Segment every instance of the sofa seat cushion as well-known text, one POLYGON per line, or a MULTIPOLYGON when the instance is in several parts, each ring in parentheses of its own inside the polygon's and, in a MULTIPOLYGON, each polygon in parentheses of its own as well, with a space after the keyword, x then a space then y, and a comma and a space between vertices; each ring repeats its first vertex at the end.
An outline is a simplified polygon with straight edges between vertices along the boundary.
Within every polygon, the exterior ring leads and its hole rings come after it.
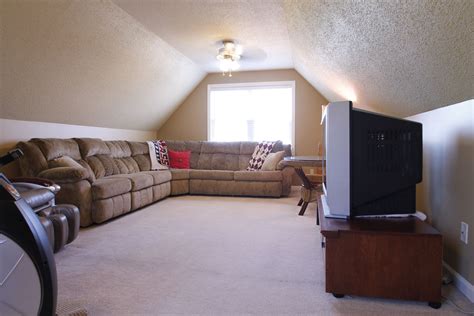
POLYGON ((170 169, 172 177, 172 180, 186 180, 190 178, 190 170, 188 169, 170 169))
POLYGON ((121 174, 110 176, 110 178, 125 178, 130 180, 131 184, 131 191, 137 191, 153 186, 154 182, 153 176, 149 174, 147 174, 143 172, 138 172, 140 173, 121 174))
POLYGON ((282 181, 282 175, 281 171, 236 171, 234 175, 235 182, 236 181, 260 181, 264 182, 273 181, 282 181))
POLYGON ((234 171, 224 170, 193 170, 191 169, 189 173, 190 179, 194 179, 213 180, 234 180, 234 171))
POLYGON ((169 182, 171 179, 172 178, 171 173, 169 170, 161 170, 157 171, 144 171, 137 174, 143 174, 151 176, 153 180, 153 184, 156 185, 161 184, 167 182, 169 182))
POLYGON ((97 179, 92 185, 92 195, 94 200, 104 199, 116 196, 122 194, 127 193, 131 191, 132 187, 131 181, 128 179, 115 176, 107 177, 97 179))

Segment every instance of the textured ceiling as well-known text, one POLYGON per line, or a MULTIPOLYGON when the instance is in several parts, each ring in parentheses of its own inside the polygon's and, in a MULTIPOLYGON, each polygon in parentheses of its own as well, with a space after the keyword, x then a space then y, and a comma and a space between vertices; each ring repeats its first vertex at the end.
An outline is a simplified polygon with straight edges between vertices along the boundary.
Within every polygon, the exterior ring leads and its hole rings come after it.
POLYGON ((245 0, 229 1, 207 0, 184 1, 156 0, 152 1, 136 0, 113 0, 119 6, 172 46, 176 48, 208 72, 219 72, 219 66, 215 57, 219 47, 218 42, 224 39, 235 39, 242 45, 244 50, 241 62, 241 70, 257 70, 283 68, 293 68, 290 43, 286 25, 282 2, 275 0, 245 0))
POLYGON ((194 62, 168 44, 110 1, 31 1, 1 0, 0 14, 1 52, 1 82, 0 101, 2 108, 0 117, 12 119, 143 130, 157 130, 202 79, 206 74, 194 62))
POLYGON ((240 40, 245 48, 257 48, 268 57, 264 60, 242 63, 242 70, 281 68, 294 68, 330 101, 349 99, 356 100, 356 106, 399 116, 406 116, 465 100, 473 97, 473 0, 438 1, 426 0, 409 1, 293 0, 244 1, 194 0, 158 0, 154 1, 136 0, 113 0, 121 7, 155 33, 197 63, 207 72, 215 72, 219 70, 215 58, 216 49, 215 42, 224 38, 234 38, 240 40))
POLYGON ((291 0, 284 3, 293 54, 295 69, 299 72, 329 100, 356 99, 358 106, 404 117, 472 98, 474 91, 474 65, 473 18, 474 0, 442 1, 423 0, 411 1, 380 1, 376 0, 352 1, 291 0))
POLYGON ((357 106, 403 117, 473 98, 474 84, 473 0, 434 1, 430 0, 403 1, 297 0, 120 0, 89 1, 51 0, 36 1, 0 0, 1 77, 0 116, 5 118, 148 130, 158 129, 206 74, 218 70, 215 57, 218 41, 226 38, 237 39, 244 47, 242 71, 293 67, 330 101, 354 99, 357 106))

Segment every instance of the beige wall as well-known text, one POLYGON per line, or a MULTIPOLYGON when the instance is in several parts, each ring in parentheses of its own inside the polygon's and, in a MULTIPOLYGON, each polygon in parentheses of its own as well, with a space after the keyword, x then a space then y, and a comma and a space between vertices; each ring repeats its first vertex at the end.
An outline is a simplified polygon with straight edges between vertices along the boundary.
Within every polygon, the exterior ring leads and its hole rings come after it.
POLYGON ((205 78, 172 115, 168 121, 158 130, 157 134, 158 138, 180 140, 207 140, 207 88, 209 84, 252 82, 283 81, 295 81, 295 134, 295 147, 297 155, 313 155, 317 154, 317 146, 321 139, 321 135, 322 131, 320 123, 321 117, 321 105, 328 103, 326 99, 316 90, 298 73, 294 70, 272 70, 268 71, 235 72, 231 78, 223 76, 219 73, 208 74, 205 78))
MULTIPOLYGON (((51 123, 13 120, 3 119, 0 118, 0 155, 13 148, 17 142, 28 140, 35 137, 42 138, 60 138, 83 137, 88 137, 101 138, 105 140, 119 140, 142 141, 153 139, 157 136, 155 131, 144 131, 120 129, 106 128, 86 126, 51 123)), ((5 173, 9 176, 15 176, 19 175, 18 169, 16 164, 12 164, 1 169, 5 173)))
POLYGON ((157 130, 177 107, 204 77, 205 73, 200 67, 147 29, 110 0, 94 1, 52 0, 34 1, 0 0, 0 36, 1 40, 0 61, 0 83, 0 118, 142 130, 157 130))
POLYGON ((444 250, 444 259, 447 263, 472 284, 474 284, 474 99, 417 115, 407 118, 423 123, 423 181, 417 188, 417 209, 427 212, 432 223, 443 234, 444 250), (470 228, 468 246, 459 240, 461 221, 466 222, 470 228))

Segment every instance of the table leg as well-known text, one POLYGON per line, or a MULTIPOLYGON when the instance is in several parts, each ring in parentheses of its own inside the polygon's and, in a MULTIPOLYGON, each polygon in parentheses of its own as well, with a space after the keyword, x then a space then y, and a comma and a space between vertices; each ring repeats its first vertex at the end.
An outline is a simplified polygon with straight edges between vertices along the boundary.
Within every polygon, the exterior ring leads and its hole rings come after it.
POLYGON ((307 207, 309 203, 308 202, 304 202, 298 215, 301 216, 303 216, 307 207))
POLYGON ((318 204, 316 201, 316 223, 318 227, 319 225, 319 221, 320 223, 319 218, 319 213, 318 204))

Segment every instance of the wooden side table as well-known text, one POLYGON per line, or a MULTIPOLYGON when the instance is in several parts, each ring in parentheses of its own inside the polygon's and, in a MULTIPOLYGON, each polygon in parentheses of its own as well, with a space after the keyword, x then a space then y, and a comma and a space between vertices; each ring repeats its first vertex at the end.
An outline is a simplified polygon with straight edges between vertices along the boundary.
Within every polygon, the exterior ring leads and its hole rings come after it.
MULTIPOLYGON (((302 169, 304 167, 323 167, 324 158, 321 156, 293 156, 289 157, 284 157, 284 164, 290 166, 294 167, 296 172, 298 176, 302 182, 302 190, 305 190, 305 196, 301 197, 297 205, 301 207, 300 211, 298 215, 303 216, 307 207, 310 202, 316 201, 316 195, 318 191, 318 187, 312 183, 305 174, 302 169)), ((319 217, 317 212, 317 221, 319 224, 319 217)))
POLYGON ((439 308, 441 304, 442 254, 442 236, 436 229, 415 217, 374 219, 354 219, 350 220, 325 218, 320 195, 318 199, 321 228, 321 233, 324 237, 326 281, 326 292, 332 293, 336 297, 341 297, 345 294, 363 296, 425 301, 433 308, 439 308))

